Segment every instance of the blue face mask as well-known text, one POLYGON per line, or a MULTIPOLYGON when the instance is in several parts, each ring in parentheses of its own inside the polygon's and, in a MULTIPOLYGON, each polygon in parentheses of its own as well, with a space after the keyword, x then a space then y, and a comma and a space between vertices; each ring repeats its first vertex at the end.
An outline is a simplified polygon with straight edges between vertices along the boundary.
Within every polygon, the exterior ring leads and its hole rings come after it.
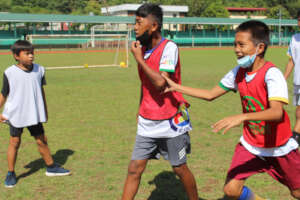
POLYGON ((245 56, 237 60, 239 66, 243 68, 247 68, 251 66, 254 62, 256 58, 256 54, 255 54, 251 56, 249 55, 245 56))
POLYGON ((237 62, 239 66, 243 68, 247 68, 251 66, 252 66, 252 65, 254 62, 255 61, 258 49, 257 47, 255 54, 251 55, 253 56, 248 55, 243 57, 239 59, 237 59, 237 62))

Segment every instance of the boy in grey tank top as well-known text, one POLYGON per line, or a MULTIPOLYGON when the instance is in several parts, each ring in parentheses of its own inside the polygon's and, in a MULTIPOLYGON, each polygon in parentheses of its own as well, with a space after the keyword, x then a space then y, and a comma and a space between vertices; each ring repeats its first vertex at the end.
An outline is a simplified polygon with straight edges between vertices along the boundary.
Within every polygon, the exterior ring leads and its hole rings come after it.
POLYGON ((11 49, 17 64, 11 66, 5 70, 3 77, 3 84, 0 96, 0 108, 4 105, 3 113, 0 116, 0 121, 9 124, 10 130, 10 137, 7 155, 8 165, 8 172, 5 181, 5 187, 11 188, 15 186, 17 181, 15 171, 14 173, 17 154, 21 141, 21 136, 24 128, 28 129, 30 133, 35 139, 37 143, 39 151, 47 166, 46 175, 49 176, 60 176, 69 175, 70 171, 63 168, 53 161, 47 142, 42 123, 47 122, 47 109, 43 85, 46 85, 45 76, 45 71, 43 67, 33 63, 34 57, 34 50, 32 44, 25 40, 19 40, 14 43, 11 49))
MULTIPOLYGON (((294 89, 293 94, 294 94, 293 98, 293 102, 296 107, 296 121, 293 130, 293 136, 297 141, 300 145, 300 33, 297 33, 293 35, 291 40, 289 46, 287 54, 290 57, 285 69, 284 75, 287 80, 289 76, 294 69, 294 78, 293 83, 294 89)), ((299 8, 297 15, 298 26, 300 27, 300 10, 299 8)))

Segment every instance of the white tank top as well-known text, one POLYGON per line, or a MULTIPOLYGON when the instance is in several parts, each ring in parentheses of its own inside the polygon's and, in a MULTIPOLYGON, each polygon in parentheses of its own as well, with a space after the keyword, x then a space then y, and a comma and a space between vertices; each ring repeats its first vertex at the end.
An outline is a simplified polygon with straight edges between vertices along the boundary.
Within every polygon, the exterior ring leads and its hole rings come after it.
POLYGON ((39 65, 34 63, 32 71, 27 72, 14 65, 8 68, 4 72, 8 80, 9 86, 9 92, 4 108, 3 112, 3 116, 6 117, 13 126, 18 128, 25 127, 37 124, 40 122, 46 122, 46 118, 45 107, 44 101, 42 93, 42 80, 44 76, 45 69, 39 65))

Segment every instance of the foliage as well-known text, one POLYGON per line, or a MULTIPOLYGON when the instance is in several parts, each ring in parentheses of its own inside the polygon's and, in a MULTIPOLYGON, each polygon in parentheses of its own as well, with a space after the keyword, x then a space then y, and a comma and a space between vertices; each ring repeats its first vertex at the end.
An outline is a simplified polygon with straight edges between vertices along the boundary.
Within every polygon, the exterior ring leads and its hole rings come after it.
POLYGON ((224 6, 223 6, 219 3, 211 3, 205 10, 202 14, 203 17, 229 17, 229 13, 224 6))
POLYGON ((273 7, 269 9, 268 8, 267 14, 268 18, 271 18, 276 19, 280 18, 280 14, 281 16, 281 18, 284 19, 290 18, 290 14, 286 8, 280 5, 273 7))
POLYGON ((281 7, 283 15, 283 18, 295 18, 296 13, 300 8, 300 0, 267 0, 263 1, 259 0, 187 0, 79 0, 10 0, 0 0, 0 11, 3 12, 28 13, 53 13, 85 15, 92 13, 95 15, 101 15, 101 7, 116 5, 127 3, 142 3, 147 2, 156 3, 162 5, 187 5, 189 8, 188 16, 199 17, 203 16, 216 17, 227 17, 228 13, 225 7, 263 7, 268 8, 268 16, 276 18, 276 13, 281 7))

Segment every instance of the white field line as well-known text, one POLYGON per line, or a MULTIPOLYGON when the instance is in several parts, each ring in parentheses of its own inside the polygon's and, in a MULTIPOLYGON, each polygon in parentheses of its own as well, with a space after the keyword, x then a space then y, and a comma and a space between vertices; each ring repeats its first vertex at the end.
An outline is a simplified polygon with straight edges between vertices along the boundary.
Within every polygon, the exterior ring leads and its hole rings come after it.
POLYGON ((92 65, 90 66, 70 66, 54 67, 45 67, 46 70, 50 70, 61 69, 72 69, 87 68, 92 68, 107 67, 121 67, 118 65, 92 65))

